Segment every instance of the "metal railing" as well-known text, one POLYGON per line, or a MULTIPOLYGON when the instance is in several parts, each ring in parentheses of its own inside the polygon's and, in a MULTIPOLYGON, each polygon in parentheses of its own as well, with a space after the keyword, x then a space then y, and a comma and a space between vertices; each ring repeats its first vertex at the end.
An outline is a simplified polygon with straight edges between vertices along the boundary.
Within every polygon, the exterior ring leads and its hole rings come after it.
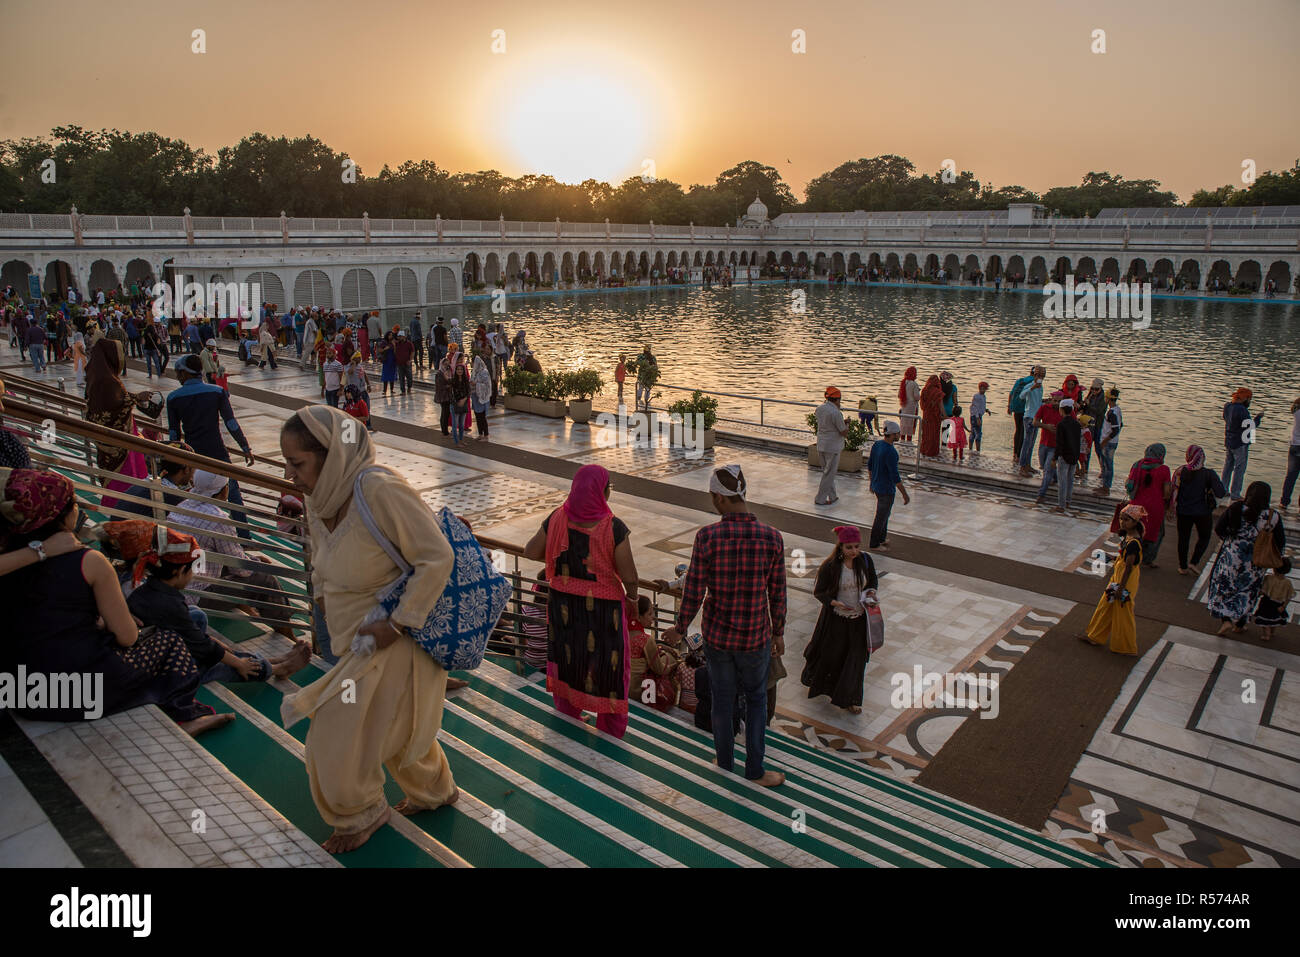
POLYGON ((107 233, 156 233, 166 237, 239 234, 279 243, 285 231, 291 235, 429 237, 487 242, 508 238, 535 240, 579 239, 660 240, 772 245, 783 242, 863 242, 864 232, 874 243, 881 235, 905 231, 917 234, 917 241, 928 242, 932 231, 947 231, 951 242, 960 232, 969 234, 970 241, 981 241, 986 230, 988 242, 1046 239, 1055 229, 1058 242, 1068 234, 1079 240, 1122 237, 1127 229, 1132 243, 1142 238, 1155 241, 1203 242, 1210 228, 1216 241, 1246 240, 1273 244, 1294 243, 1300 233, 1300 216, 1167 217, 1072 219, 1040 219, 1024 225, 1011 225, 1003 214, 983 219, 947 216, 810 220, 797 214, 761 228, 752 227, 633 223, 593 223, 408 219, 228 217, 187 217, 78 214, 75 225, 71 214, 38 214, 0 213, 0 232, 16 235, 35 232, 94 233, 99 240, 107 233))
POLYGON ((83 503, 105 521, 145 518, 197 536, 206 545, 194 581, 205 587, 187 589, 213 620, 249 620, 248 609, 256 611, 255 620, 285 634, 305 633, 315 638, 311 599, 310 543, 305 522, 276 514, 280 495, 297 491, 282 479, 178 449, 83 420, 74 413, 81 406, 77 397, 53 395, 39 384, 6 373, 5 408, 15 431, 26 438, 33 463, 61 470, 70 479, 83 503), (245 502, 238 505, 162 484, 156 478, 136 478, 96 466, 98 445, 112 445, 143 454, 151 463, 150 475, 157 475, 157 462, 164 458, 238 480, 245 502), (107 489, 107 482, 112 481, 140 489, 143 495, 107 489), (248 571, 269 574, 263 585, 243 580, 248 571), (189 521, 217 522, 226 529, 192 528, 189 521), (197 503, 220 508, 220 517, 193 508, 197 503), (241 555, 227 553, 234 546, 255 551, 241 555), (143 507, 152 515, 130 510, 123 505, 143 507), (288 533, 277 528, 277 522, 292 526, 288 533))
MULTIPOLYGON (((790 426, 767 423, 766 409, 768 405, 788 406, 815 410, 821 403, 685 387, 658 382, 653 387, 689 393, 699 392, 704 395, 740 400, 745 403, 757 403, 760 417, 757 422, 747 419, 718 415, 718 421, 790 433, 794 436, 815 441, 815 433, 807 426, 790 426)), ((905 416, 900 413, 876 411, 874 415, 881 421, 893 419, 898 421, 904 435, 916 433, 920 426, 920 416, 905 416)), ((922 460, 919 441, 899 439, 900 451, 914 453, 913 472, 908 476, 915 480, 921 477, 922 460), (908 446, 915 446, 909 451, 908 446)), ((846 416, 853 414, 851 409, 846 416)))
MULTIPOLYGON (((48 385, 5 372, 7 425, 26 440, 34 465, 55 468, 70 478, 80 499, 105 521, 146 518, 187 532, 186 519, 215 520, 209 512, 195 511, 194 504, 216 505, 233 534, 204 528, 198 533, 215 543, 237 544, 267 556, 271 561, 240 557, 205 548, 204 571, 194 578, 207 588, 186 590, 198 600, 211 619, 259 622, 278 630, 308 633, 315 644, 314 605, 311 584, 311 541, 305 520, 278 515, 275 510, 281 493, 299 494, 295 487, 280 478, 100 426, 80 418, 85 401, 48 385), (96 467, 96 450, 101 442, 140 452, 151 462, 150 475, 157 475, 157 462, 164 458, 238 480, 245 500, 241 506, 162 484, 155 478, 134 478, 96 467), (269 572, 280 588, 240 581, 238 571, 269 572), (108 480, 139 486, 145 496, 105 488, 108 480), (152 510, 151 517, 122 508, 123 503, 152 510), (277 521, 293 526, 289 532, 279 530, 277 521), (243 609, 257 609, 253 619, 243 609)), ((544 602, 532 591, 538 563, 525 559, 520 545, 490 537, 476 536, 500 568, 504 558, 513 596, 489 643, 488 655, 521 665, 527 636, 523 626, 531 620, 545 625, 544 602), (526 607, 542 615, 528 615, 526 607)), ((639 590, 650 597, 654 611, 653 637, 675 622, 678 594, 657 580, 639 579, 639 590)), ((283 463, 258 454, 256 461, 283 470, 283 463)))

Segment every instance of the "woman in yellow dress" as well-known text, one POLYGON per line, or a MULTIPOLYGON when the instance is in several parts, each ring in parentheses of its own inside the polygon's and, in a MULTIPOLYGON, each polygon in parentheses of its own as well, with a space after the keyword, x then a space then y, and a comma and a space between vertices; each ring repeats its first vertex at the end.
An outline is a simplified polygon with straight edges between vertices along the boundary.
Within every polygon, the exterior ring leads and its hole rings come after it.
POLYGON ((335 408, 314 404, 288 418, 280 434, 287 478, 305 494, 312 545, 312 587, 340 656, 336 665, 318 681, 283 700, 282 719, 286 728, 305 717, 311 718, 305 757, 312 797, 323 819, 335 829, 323 848, 334 855, 358 848, 390 818, 391 810, 384 795, 385 766, 407 797, 394 808, 405 815, 454 803, 460 794, 438 740, 448 673, 409 636, 408 628, 421 628, 445 587, 453 568, 453 553, 428 506, 400 474, 374 466, 375 451, 365 425, 335 408), (360 489, 377 525, 413 569, 400 603, 388 619, 362 625, 363 618, 377 605, 376 593, 399 576, 400 570, 362 523, 353 499, 355 480, 368 468, 360 489), (354 636, 373 635, 376 651, 367 655, 354 652, 354 636))
POLYGON ((1137 656, 1135 603, 1140 581, 1140 566, 1142 558, 1142 540, 1147 512, 1141 505, 1127 505, 1120 513, 1120 527, 1123 537, 1111 579, 1098 603, 1085 634, 1079 639, 1094 645, 1104 644, 1109 638, 1109 648, 1114 653, 1137 656))

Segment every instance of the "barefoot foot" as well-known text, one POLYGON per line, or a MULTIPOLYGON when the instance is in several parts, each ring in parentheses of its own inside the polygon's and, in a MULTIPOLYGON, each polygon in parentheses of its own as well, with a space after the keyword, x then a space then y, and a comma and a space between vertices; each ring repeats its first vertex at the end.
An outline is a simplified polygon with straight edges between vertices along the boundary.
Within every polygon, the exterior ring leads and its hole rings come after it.
POLYGON ((277 678, 288 677, 305 667, 309 661, 311 652, 310 645, 305 641, 296 641, 292 651, 279 660, 273 660, 272 675, 277 678))
POLYGON ((466 680, 452 677, 448 677, 446 689, 448 691, 457 690, 468 686, 469 682, 466 680))
MULTIPOLYGON (((392 808, 396 811, 406 816, 410 816, 428 810, 435 810, 436 808, 431 808, 416 804, 408 798, 405 798, 392 808)), ((460 796, 460 789, 457 787, 452 796, 446 802, 436 807, 442 807, 454 805, 458 800, 460 796)))
POLYGON ((774 787, 779 786, 785 782, 785 775, 781 772, 768 770, 764 773, 763 777, 755 780, 754 783, 766 787, 774 787))
POLYGON ((190 721, 180 723, 178 726, 190 736, 195 737, 207 731, 224 726, 234 721, 237 716, 233 713, 206 715, 190 721))
POLYGON ((392 809, 385 806, 379 818, 365 830, 350 834, 339 834, 336 830, 321 846, 328 854, 340 854, 352 851, 363 845, 378 829, 386 824, 391 816, 392 809))

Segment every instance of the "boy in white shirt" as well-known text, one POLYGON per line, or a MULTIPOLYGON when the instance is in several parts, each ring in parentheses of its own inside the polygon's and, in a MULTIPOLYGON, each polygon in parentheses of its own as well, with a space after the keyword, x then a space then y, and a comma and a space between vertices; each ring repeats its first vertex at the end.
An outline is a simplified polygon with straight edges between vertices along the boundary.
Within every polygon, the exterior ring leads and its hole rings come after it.
POLYGON ((324 381, 326 398, 327 402, 333 407, 338 408, 341 382, 345 369, 344 365, 340 362, 335 354, 331 352, 330 356, 323 366, 324 381))

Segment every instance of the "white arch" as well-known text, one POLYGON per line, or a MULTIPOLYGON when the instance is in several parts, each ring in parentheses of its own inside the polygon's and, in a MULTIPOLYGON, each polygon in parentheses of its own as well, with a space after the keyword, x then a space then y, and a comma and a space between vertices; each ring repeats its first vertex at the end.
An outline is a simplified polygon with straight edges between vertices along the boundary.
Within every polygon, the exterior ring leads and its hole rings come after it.
POLYGON ((334 304, 332 285, 328 276, 323 270, 315 269, 302 270, 295 279, 294 288, 294 306, 318 306, 332 308, 334 304))
POLYGON ((341 281, 341 308, 345 312, 377 309, 379 305, 376 277, 369 268, 357 267, 346 270, 341 281))
POLYGON ((437 305, 460 302, 459 289, 454 272, 450 267, 438 266, 430 269, 426 277, 426 303, 430 305, 437 305))
POLYGON ((417 276, 412 268, 399 266, 390 269, 385 280, 385 307, 419 305, 419 286, 417 276))
POLYGON ((250 273, 244 280, 250 287, 250 297, 252 285, 257 285, 260 301, 251 305, 259 305, 263 302, 276 304, 279 308, 286 305, 283 282, 280 276, 274 272, 264 271, 250 273))

